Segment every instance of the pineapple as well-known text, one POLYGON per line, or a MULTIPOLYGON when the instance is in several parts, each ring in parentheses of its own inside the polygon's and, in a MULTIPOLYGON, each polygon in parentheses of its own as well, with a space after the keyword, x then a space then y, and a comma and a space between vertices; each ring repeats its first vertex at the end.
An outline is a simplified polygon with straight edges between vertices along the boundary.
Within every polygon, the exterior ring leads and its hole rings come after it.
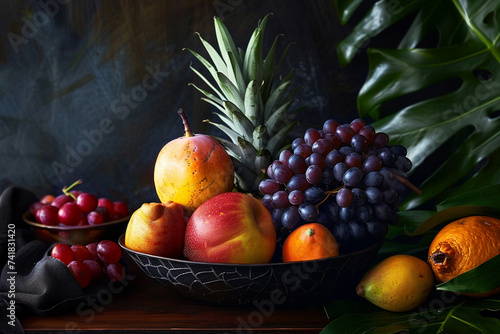
POLYGON ((208 53, 211 62, 193 50, 189 50, 208 70, 215 85, 192 66, 189 67, 210 87, 210 91, 192 85, 205 96, 201 99, 218 108, 217 115, 221 122, 205 121, 221 130, 228 138, 215 137, 224 147, 233 160, 235 171, 235 185, 238 191, 257 194, 259 181, 264 177, 267 166, 278 157, 288 133, 298 122, 293 120, 301 108, 291 111, 290 106, 296 101, 294 97, 298 89, 290 89, 293 70, 283 78, 279 78, 278 71, 289 48, 289 45, 276 63, 277 36, 264 59, 262 54, 264 33, 269 14, 260 21, 250 38, 246 51, 236 47, 234 42, 226 27, 218 17, 214 18, 216 37, 220 53, 198 34, 200 41, 208 53))

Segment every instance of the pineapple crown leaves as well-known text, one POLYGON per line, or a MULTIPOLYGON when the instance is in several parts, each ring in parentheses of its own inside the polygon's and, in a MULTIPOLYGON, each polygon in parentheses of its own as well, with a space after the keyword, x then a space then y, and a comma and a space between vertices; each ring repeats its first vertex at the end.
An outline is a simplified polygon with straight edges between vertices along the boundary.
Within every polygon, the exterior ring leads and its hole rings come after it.
MULTIPOLYGON (((190 49, 186 49, 208 70, 209 75, 207 78, 190 64, 191 69, 207 85, 208 90, 190 84, 203 95, 202 99, 212 105, 218 110, 214 113, 221 122, 204 120, 226 134, 229 140, 217 138, 235 160, 245 166, 241 173, 251 174, 253 178, 261 174, 261 170, 269 164, 272 158, 276 158, 287 135, 296 124, 293 120, 302 108, 290 111, 291 106, 296 100, 294 96, 299 89, 290 90, 293 70, 283 77, 279 77, 279 70, 290 47, 290 43, 277 60, 277 43, 280 35, 276 36, 267 54, 263 58, 263 44, 266 24, 270 13, 261 20, 251 36, 245 51, 236 46, 228 30, 219 18, 214 18, 215 31, 219 52, 209 43, 197 34, 209 57, 209 59, 190 49), (249 173, 246 169, 251 169, 254 173, 249 173)), ((247 180, 246 185, 255 183, 247 180)))

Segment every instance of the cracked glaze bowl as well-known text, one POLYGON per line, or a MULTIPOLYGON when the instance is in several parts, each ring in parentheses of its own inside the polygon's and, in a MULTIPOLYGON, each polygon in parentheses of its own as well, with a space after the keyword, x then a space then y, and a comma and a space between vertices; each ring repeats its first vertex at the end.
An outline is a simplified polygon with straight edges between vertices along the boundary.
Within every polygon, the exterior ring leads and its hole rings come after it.
POLYGON ((372 245, 362 251, 319 260, 284 263, 252 264, 241 264, 207 263, 161 257, 138 252, 127 248, 124 244, 124 234, 118 241, 119 245, 128 253, 133 260, 147 275, 163 285, 172 288, 182 295, 191 299, 224 305, 243 305, 267 300, 272 302, 276 305, 290 305, 295 304, 321 306, 339 298, 354 293, 356 285, 364 274, 372 264, 383 242, 372 245))

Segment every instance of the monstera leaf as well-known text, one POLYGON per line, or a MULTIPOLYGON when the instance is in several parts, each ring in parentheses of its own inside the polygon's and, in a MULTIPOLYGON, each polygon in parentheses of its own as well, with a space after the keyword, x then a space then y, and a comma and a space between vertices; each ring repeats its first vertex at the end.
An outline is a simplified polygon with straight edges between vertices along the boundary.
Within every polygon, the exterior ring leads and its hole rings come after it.
MULTIPOLYGON (((431 200, 438 202, 449 196, 457 195, 478 187, 500 183, 500 112, 500 1, 454 0, 419 0, 407 1, 379 0, 373 5, 338 46, 339 60, 342 65, 348 65, 365 44, 376 36, 380 37, 399 21, 410 23, 398 46, 392 49, 368 48, 369 74, 358 95, 358 110, 361 117, 369 116, 375 120, 374 125, 377 130, 388 133, 392 143, 406 146, 414 167, 420 167, 433 171, 419 187, 423 191, 422 195, 412 195, 402 204, 401 209, 413 209, 431 200), (436 164, 431 155, 441 152, 442 163, 436 164), (403 106, 391 112, 385 107, 390 104, 403 106), (424 47, 433 40, 433 47, 424 47), (451 149, 442 152, 443 147, 451 149)), ((346 24, 363 1, 336 0, 341 23, 346 24)))

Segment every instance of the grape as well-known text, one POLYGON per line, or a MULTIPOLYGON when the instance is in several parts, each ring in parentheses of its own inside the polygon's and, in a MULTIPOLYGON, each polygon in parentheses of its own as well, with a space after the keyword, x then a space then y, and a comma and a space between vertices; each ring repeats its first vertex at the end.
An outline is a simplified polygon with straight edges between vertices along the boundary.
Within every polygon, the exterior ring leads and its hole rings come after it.
POLYGON ((407 157, 403 156, 398 156, 395 162, 395 167, 399 170, 406 172, 408 172, 410 169, 411 171, 412 164, 410 160, 407 157))
POLYGON ((283 184, 287 183, 289 181, 293 174, 292 170, 288 167, 283 164, 281 165, 276 165, 273 170, 274 177, 272 178, 277 182, 283 184))
POLYGON ((272 195, 272 206, 275 208, 282 208, 286 207, 290 205, 288 198, 288 192, 287 192, 283 190, 280 190, 278 191, 272 195))
POLYGON ((337 127, 335 132, 336 136, 340 141, 340 142, 345 144, 350 143, 351 140, 354 135, 355 134, 353 130, 350 126, 346 124, 342 124, 337 127))
POLYGON ((76 199, 76 203, 77 205, 83 213, 87 214, 95 209, 98 205, 98 200, 96 196, 92 194, 88 193, 80 193, 76 199))
POLYGON ((107 208, 106 207, 98 206, 94 211, 100 214, 103 218, 103 222, 107 222, 110 221, 111 217, 111 216, 107 208))
POLYGON ((351 205, 353 196, 352 197, 352 192, 350 189, 346 188, 342 188, 337 192, 336 197, 337 204, 341 207, 346 207, 351 205))
POLYGON ((288 181, 287 187, 290 191, 295 190, 305 191, 306 189, 310 187, 310 185, 307 180, 304 174, 296 174, 294 175, 293 175, 289 182, 288 181))
POLYGON ((330 119, 326 121, 325 121, 323 125, 323 131, 326 133, 335 133, 336 129, 339 125, 339 124, 337 121, 330 119))
POLYGON ((290 204, 295 205, 299 205, 303 203, 304 199, 304 193, 301 191, 297 190, 293 190, 289 193, 288 198, 290 204))
POLYGON ((50 205, 44 205, 36 211, 35 217, 37 221, 38 222, 44 225, 54 226, 59 224, 58 213, 59 210, 58 207, 50 205))
POLYGON ((366 202, 366 195, 364 190, 360 188, 355 188, 357 187, 353 188, 352 187, 351 191, 353 195, 353 204, 356 206, 360 206, 365 204, 366 202))
POLYGON ((70 247, 73 253, 73 260, 80 261, 89 260, 93 257, 92 256, 87 248, 83 245, 73 245, 70 247))
POLYGON ((351 146, 356 152, 360 153, 365 152, 368 148, 368 143, 367 139, 364 136, 357 134, 353 136, 351 140, 351 146))
POLYGON ((325 198, 325 194, 323 189, 319 187, 310 187, 304 191, 304 201, 310 204, 316 205, 320 202, 325 198))
POLYGON ((354 167, 350 168, 344 173, 343 178, 343 182, 346 186, 350 187, 354 187, 357 186, 360 182, 363 176, 363 174, 362 170, 357 167, 354 167))
POLYGON ((315 153, 321 154, 322 156, 326 156, 328 153, 334 149, 334 147, 331 141, 323 138, 318 140, 312 144, 312 152, 315 153))
POLYGON ((341 162, 339 163, 337 163, 333 168, 333 173, 336 180, 341 181, 343 180, 343 177, 345 173, 348 169, 348 167, 345 163, 341 162))
POLYGON ((392 214, 392 210, 390 206, 386 203, 382 201, 383 202, 377 203, 379 204, 374 205, 374 211, 377 218, 383 221, 385 221, 389 220, 392 214))
POLYGON ((102 269, 98 262, 94 260, 83 260, 83 263, 90 269, 91 273, 91 280, 90 284, 95 283, 99 281, 102 275, 102 269))
POLYGON ((309 162, 308 164, 309 166, 314 165, 318 166, 321 170, 325 167, 325 159, 321 154, 313 152, 313 153, 305 160, 309 162))
POLYGON ((373 127, 369 125, 365 125, 364 127, 359 130, 359 134, 366 138, 368 144, 370 144, 372 143, 376 133, 374 128, 373 127))
POLYGON ((104 240, 99 242, 96 248, 97 254, 100 260, 106 263, 110 264, 115 263, 119 261, 121 257, 121 249, 119 245, 114 242, 109 240, 104 240))
POLYGON ((356 211, 354 207, 355 206, 348 206, 346 207, 341 207, 339 211, 339 218, 342 220, 349 221, 355 219, 356 215, 356 211))
POLYGON ((302 219, 307 222, 313 222, 317 216, 318 212, 314 205, 305 203, 303 204, 302 204, 298 207, 298 211, 302 219))
POLYGON ((361 119, 358 118, 358 119, 353 120, 349 125, 353 131, 353 132, 357 134, 365 125, 365 122, 361 119))
POLYGON ((298 147, 300 145, 305 144, 305 142, 303 138, 298 138, 294 139, 291 145, 292 152, 293 151, 294 151, 296 147, 298 147))
POLYGON ((296 206, 291 206, 287 208, 286 208, 283 213, 281 217, 281 223, 285 228, 289 229, 293 229, 299 222, 301 218, 301 217, 296 206))
POLYGON ((269 210, 271 210, 273 209, 272 202, 272 195, 270 194, 265 194, 262 199, 262 202, 265 207, 269 210))
POLYGON ((320 139, 321 139, 321 135, 318 130, 314 129, 315 128, 311 128, 307 130, 306 131, 304 135, 304 140, 306 144, 311 146, 317 141, 320 139))
POLYGON ((365 173, 369 173, 375 171, 377 171, 381 169, 383 164, 380 158, 374 155, 369 155, 365 160, 362 165, 363 172, 365 173))
POLYGON ((73 199, 73 198, 68 195, 64 194, 62 194, 58 196, 49 204, 58 208, 60 208, 66 203, 75 201, 73 199))
POLYGON ((373 146, 376 148, 381 148, 387 145, 389 138, 387 134, 382 132, 378 132, 377 134, 376 132, 373 142, 373 146))
POLYGON ((67 266, 71 273, 82 288, 86 287, 91 283, 92 279, 92 273, 89 267, 84 263, 80 261, 71 261, 67 266))
POLYGON ((305 175, 306 179, 310 184, 314 185, 320 182, 322 178, 323 174, 322 173, 322 169, 318 166, 316 165, 312 165, 307 168, 305 175))
POLYGON ((129 212, 129 210, 128 206, 125 202, 121 201, 115 201, 113 202, 114 216, 112 217, 115 221, 115 219, 120 219, 125 217, 128 216, 129 212))
POLYGON ((407 155, 407 151, 405 147, 401 145, 394 145, 390 147, 390 149, 396 157, 397 156, 405 156, 407 155))
POLYGON ((381 202, 383 198, 383 195, 380 189, 376 187, 368 187, 365 189, 365 193, 367 197, 368 202, 369 202, 372 204, 376 204, 381 202))
POLYGON ((121 263, 117 262, 118 263, 113 263, 108 265, 106 268, 106 276, 113 282, 118 282, 122 281, 125 277, 126 273, 125 269, 121 263))
POLYGON ((312 153, 312 149, 310 145, 306 144, 301 144, 294 149, 293 153, 301 156, 305 159, 306 158, 312 153))
POLYGON ((348 226, 350 238, 354 241, 354 243, 358 242, 362 242, 364 240, 366 233, 366 228, 364 224, 364 223, 363 223, 356 220, 349 222, 348 226))
POLYGON ((97 250, 97 246, 99 242, 95 242, 93 243, 87 244, 85 247, 87 248, 91 256, 90 260, 96 260, 98 259, 97 250))
POLYGON ((364 180, 365 185, 371 187, 376 187, 381 184, 383 178, 381 173, 377 171, 374 171, 367 173, 364 180))
POLYGON ((388 224, 396 224, 398 217, 396 209, 409 189, 400 179, 408 179, 407 173, 412 167, 405 148, 401 145, 388 146, 389 136, 385 133, 377 131, 361 119, 355 119, 349 123, 341 124, 334 120, 325 121, 321 129, 310 128, 305 131, 304 136, 294 139, 290 149, 281 151, 277 160, 273 161, 267 168, 268 179, 260 182, 259 189, 263 195, 262 202, 270 212, 276 228, 290 231, 307 222, 316 221, 328 227, 334 234, 341 249, 341 253, 359 250, 382 239, 387 232, 388 224))
POLYGON ((279 190, 280 190, 280 184, 277 182, 273 180, 269 179, 263 179, 259 184, 259 190, 264 194, 273 194, 279 190))
POLYGON ((98 201, 98 207, 104 207, 107 209, 110 216, 110 217, 113 216, 114 212, 114 206, 112 201, 107 198, 99 198, 98 201))
POLYGON ((104 219, 100 213, 96 211, 90 211, 87 215, 87 223, 91 225, 98 225, 103 223, 104 221, 104 219))
POLYGON ((363 205, 357 208, 357 217, 360 221, 364 222, 372 220, 373 216, 373 210, 371 206, 369 205, 363 205))
POLYGON ((345 162, 348 167, 356 167, 361 168, 362 166, 362 162, 363 158, 362 157, 359 153, 355 152, 350 152, 345 158, 345 162))
POLYGON ((288 160, 293 153, 291 151, 287 150, 284 150, 280 152, 279 159, 277 159, 285 165, 285 166, 289 167, 288 162, 288 160))
POLYGON ((66 202, 58 211, 58 218, 59 222, 65 225, 69 225, 73 226, 78 224, 82 218, 83 213, 82 212, 79 207, 75 202, 66 202))
POLYGON ((344 161, 344 156, 337 150, 331 150, 327 155, 325 159, 325 163, 328 167, 333 168, 336 164, 344 161))
POLYGON ((294 154, 289 157, 288 162, 289 167, 293 173, 294 174, 304 174, 308 166, 307 165, 305 159, 301 156, 297 154, 294 154))
POLYGON ((59 243, 55 245, 54 246, 51 251, 51 255, 52 257, 57 259, 64 263, 65 265, 69 265, 70 262, 73 261, 73 252, 70 246, 66 244, 60 243, 59 243))

